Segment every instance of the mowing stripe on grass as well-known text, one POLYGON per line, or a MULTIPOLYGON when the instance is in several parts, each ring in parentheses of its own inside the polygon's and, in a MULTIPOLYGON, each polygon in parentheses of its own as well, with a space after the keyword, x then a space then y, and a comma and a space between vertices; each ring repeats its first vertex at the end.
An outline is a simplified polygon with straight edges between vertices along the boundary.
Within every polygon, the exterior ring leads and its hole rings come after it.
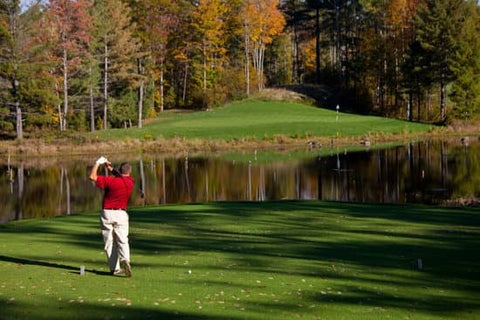
POLYGON ((403 205, 374 205, 311 201, 280 201, 263 203, 235 202, 161 206, 130 209, 133 278, 109 277, 96 213, 48 219, 15 222, 0 226, 0 289, 1 319, 274 319, 407 319, 476 319, 480 309, 478 290, 480 283, 478 248, 480 244, 480 211, 476 208, 449 208, 403 205), (86 266, 86 275, 79 275, 80 265, 86 266), (420 270, 418 263, 419 257, 423 263, 420 270))

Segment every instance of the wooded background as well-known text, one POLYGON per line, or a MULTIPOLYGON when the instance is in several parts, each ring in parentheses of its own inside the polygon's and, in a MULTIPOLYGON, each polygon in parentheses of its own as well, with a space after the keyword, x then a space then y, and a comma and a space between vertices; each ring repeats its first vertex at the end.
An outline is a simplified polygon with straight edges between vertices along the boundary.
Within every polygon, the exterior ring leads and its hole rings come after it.
POLYGON ((57 130, 93 131, 106 128, 141 126, 144 119, 155 117, 166 109, 206 109, 220 106, 229 101, 242 99, 266 87, 285 87, 297 90, 309 89, 317 98, 319 106, 333 108, 338 104, 344 110, 361 113, 373 113, 416 121, 444 123, 474 119, 480 111, 480 21, 479 8, 474 0, 189 0, 55 0, 24 3, 20 1, 0 0, 0 129, 3 138, 23 138, 24 131, 57 130))

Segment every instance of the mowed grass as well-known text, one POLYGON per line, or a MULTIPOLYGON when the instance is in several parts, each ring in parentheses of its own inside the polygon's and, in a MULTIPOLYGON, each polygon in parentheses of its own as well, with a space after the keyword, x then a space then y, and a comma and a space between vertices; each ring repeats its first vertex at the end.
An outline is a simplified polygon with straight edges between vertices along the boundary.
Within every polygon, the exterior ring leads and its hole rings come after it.
POLYGON ((159 137, 166 138, 179 137, 189 139, 196 139, 229 140, 246 138, 259 139, 271 139, 277 136, 284 136, 294 138, 302 138, 312 136, 332 137, 343 136, 359 136, 371 134, 399 134, 425 132, 431 129, 430 125, 415 123, 380 117, 355 115, 340 112, 337 117, 336 111, 322 109, 298 103, 279 101, 269 101, 251 99, 233 103, 221 108, 191 113, 168 113, 160 114, 158 120, 145 125, 142 129, 135 128, 127 130, 119 129, 95 132, 100 138, 123 138, 150 139, 159 137))
POLYGON ((261 203, 218 203, 162 206, 130 209, 133 278, 115 277, 108 275, 99 229, 98 214, 94 213, 57 218, 16 222, 0 226, 0 319, 287 319, 480 319, 480 262, 478 251, 480 244, 480 211, 476 208, 448 208, 402 205, 375 205, 328 202, 280 201, 261 203), (86 275, 79 275, 79 265, 86 265, 86 275), (422 270, 417 265, 418 259, 422 259, 422 270))

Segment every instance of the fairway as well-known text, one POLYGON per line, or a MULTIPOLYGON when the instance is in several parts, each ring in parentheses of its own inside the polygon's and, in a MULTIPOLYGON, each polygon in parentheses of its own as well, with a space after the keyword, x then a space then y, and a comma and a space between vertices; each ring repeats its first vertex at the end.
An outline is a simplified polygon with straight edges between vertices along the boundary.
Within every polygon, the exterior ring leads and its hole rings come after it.
POLYGON ((1 319, 297 319, 479 319, 480 303, 478 292, 480 281, 478 251, 480 243, 480 210, 417 206, 367 205, 326 202, 289 201, 258 203, 216 203, 137 208, 130 210, 133 278, 108 276, 97 214, 87 214, 50 219, 15 222, 0 226, 0 289, 1 319), (78 275, 81 264, 86 267, 86 275, 78 275))
POLYGON ((155 138, 172 138, 228 140, 247 138, 254 139, 272 139, 276 136, 284 136, 294 138, 317 137, 362 136, 373 134, 406 134, 427 132, 432 127, 428 125, 386 118, 343 113, 302 104, 282 101, 268 101, 251 99, 233 103, 221 108, 191 113, 169 113, 159 114, 159 119, 154 122, 147 124, 142 128, 118 129, 96 132, 99 138, 129 138, 142 139, 146 137, 155 138))

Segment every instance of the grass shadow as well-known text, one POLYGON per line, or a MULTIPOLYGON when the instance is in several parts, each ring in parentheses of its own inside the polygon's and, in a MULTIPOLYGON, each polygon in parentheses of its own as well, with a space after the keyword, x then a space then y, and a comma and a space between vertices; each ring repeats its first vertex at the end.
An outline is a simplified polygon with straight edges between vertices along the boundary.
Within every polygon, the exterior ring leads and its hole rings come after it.
MULTIPOLYGON (((78 267, 71 266, 63 264, 48 262, 44 261, 21 258, 12 257, 8 256, 0 255, 0 261, 17 264, 24 265, 29 265, 45 267, 50 268, 62 269, 66 270, 71 271, 71 273, 79 274, 80 272, 78 267)), ((93 273, 99 275, 108 276, 112 276, 109 272, 94 270, 96 269, 85 269, 85 272, 93 273)))

